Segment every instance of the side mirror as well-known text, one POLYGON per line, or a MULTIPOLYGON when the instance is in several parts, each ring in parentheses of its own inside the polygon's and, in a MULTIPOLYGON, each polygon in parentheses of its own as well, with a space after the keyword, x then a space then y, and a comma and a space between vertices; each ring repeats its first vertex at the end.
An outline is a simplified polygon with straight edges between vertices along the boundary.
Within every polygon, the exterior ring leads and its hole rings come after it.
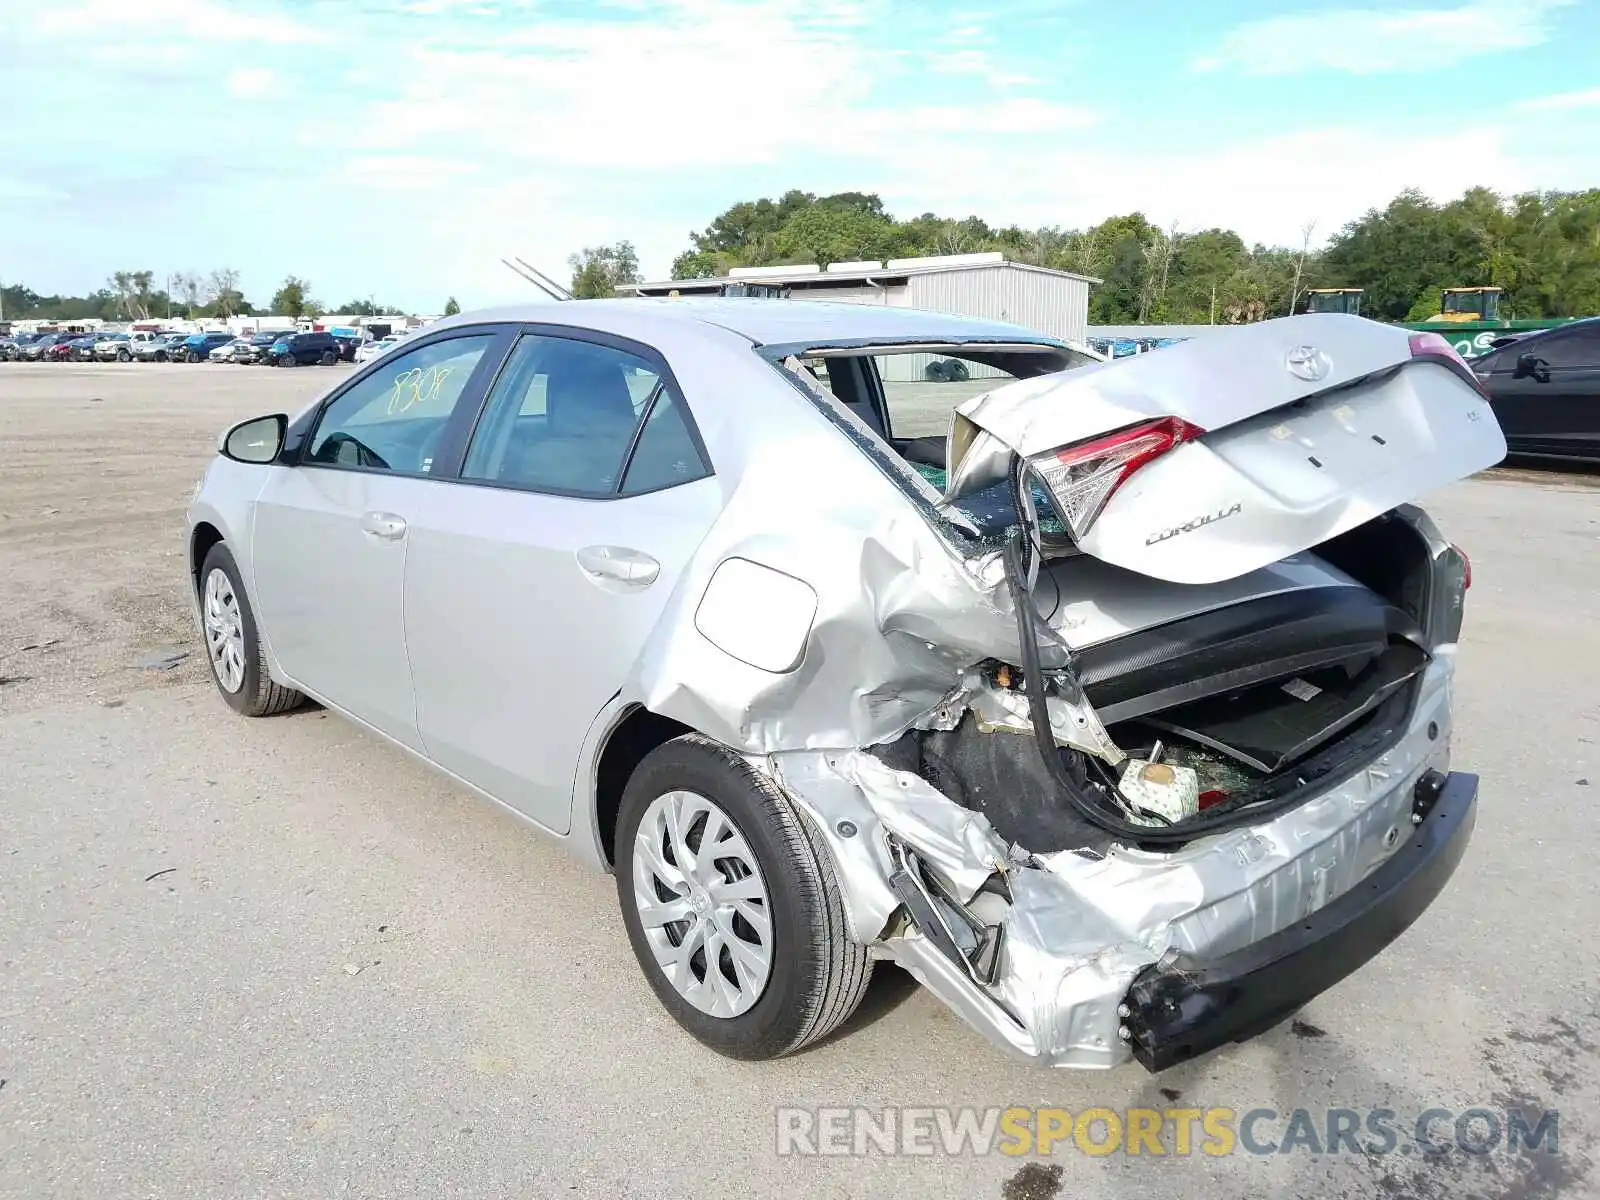
POLYGON ((222 456, 238 462, 261 465, 275 462, 282 450, 288 423, 287 415, 281 413, 248 420, 230 428, 219 438, 218 451, 222 456))
POLYGON ((1548 365, 1536 355, 1530 352, 1526 352, 1518 356, 1514 373, 1514 378, 1521 378, 1532 377, 1537 383, 1547 383, 1550 377, 1548 365))

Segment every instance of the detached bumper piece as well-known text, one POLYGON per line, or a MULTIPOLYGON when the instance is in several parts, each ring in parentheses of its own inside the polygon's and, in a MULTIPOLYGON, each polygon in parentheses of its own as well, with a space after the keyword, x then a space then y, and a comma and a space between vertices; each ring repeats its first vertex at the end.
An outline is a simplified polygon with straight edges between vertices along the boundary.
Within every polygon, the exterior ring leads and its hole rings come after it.
POLYGON ((1148 1070, 1157 1072, 1228 1043, 1249 1040, 1284 1020, 1298 1008, 1365 964, 1409 927, 1443 889, 1462 858, 1475 824, 1478 777, 1470 774, 1429 772, 1417 785, 1412 836, 1389 860, 1356 886, 1292 926, 1231 953, 1204 960, 1178 955, 1146 968, 1135 979, 1126 996, 1124 1021, 1131 1051, 1148 1070))

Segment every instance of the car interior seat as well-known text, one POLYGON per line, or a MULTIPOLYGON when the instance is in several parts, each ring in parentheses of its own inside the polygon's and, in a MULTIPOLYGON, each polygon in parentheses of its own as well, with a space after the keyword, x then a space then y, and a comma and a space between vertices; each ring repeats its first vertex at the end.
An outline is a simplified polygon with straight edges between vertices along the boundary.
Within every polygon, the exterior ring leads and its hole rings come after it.
POLYGON ((556 350, 543 364, 546 372, 546 419, 542 429, 508 461, 501 477, 533 486, 585 492, 612 492, 637 418, 622 366, 609 352, 574 343, 556 350))

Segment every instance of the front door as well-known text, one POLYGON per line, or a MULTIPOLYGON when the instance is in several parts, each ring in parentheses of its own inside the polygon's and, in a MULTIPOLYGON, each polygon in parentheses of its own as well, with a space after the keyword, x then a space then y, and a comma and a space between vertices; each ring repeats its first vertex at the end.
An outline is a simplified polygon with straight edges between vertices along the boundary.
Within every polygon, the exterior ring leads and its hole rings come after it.
POLYGON ((403 627, 404 577, 414 514, 427 508, 430 495, 452 485, 430 476, 441 453, 448 451, 452 414, 479 395, 497 335, 482 332, 426 342, 363 373, 324 407, 297 465, 273 471, 256 504, 253 526, 254 595, 262 626, 283 672, 308 693, 344 710, 410 747, 421 750, 403 627))
POLYGON ((575 765, 591 721, 623 684, 695 548, 720 510, 722 500, 667 366, 652 350, 632 343, 585 341, 566 334, 528 332, 519 340, 483 410, 457 485, 437 490, 414 526, 406 563, 405 624, 422 739, 432 759, 558 834, 570 830, 575 765))

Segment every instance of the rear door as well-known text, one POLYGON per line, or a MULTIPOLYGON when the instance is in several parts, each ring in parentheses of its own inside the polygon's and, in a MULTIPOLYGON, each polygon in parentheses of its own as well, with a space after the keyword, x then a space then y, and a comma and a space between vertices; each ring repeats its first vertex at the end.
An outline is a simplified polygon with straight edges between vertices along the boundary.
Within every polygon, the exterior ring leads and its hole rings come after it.
POLYGON ((324 404, 295 466, 272 472, 255 506, 253 535, 254 594, 264 628, 282 668, 297 685, 416 750, 420 748, 403 621, 403 584, 414 522, 436 492, 451 487, 434 473, 458 460, 466 432, 460 420, 469 417, 511 334, 501 326, 452 330, 356 376, 324 404))
POLYGON ((576 761, 591 721, 625 682, 688 560, 720 510, 721 496, 678 387, 660 354, 638 343, 562 328, 530 327, 519 340, 486 401, 457 485, 432 489, 413 527, 405 578, 405 626, 423 740, 430 758, 557 833, 569 831, 576 761))

